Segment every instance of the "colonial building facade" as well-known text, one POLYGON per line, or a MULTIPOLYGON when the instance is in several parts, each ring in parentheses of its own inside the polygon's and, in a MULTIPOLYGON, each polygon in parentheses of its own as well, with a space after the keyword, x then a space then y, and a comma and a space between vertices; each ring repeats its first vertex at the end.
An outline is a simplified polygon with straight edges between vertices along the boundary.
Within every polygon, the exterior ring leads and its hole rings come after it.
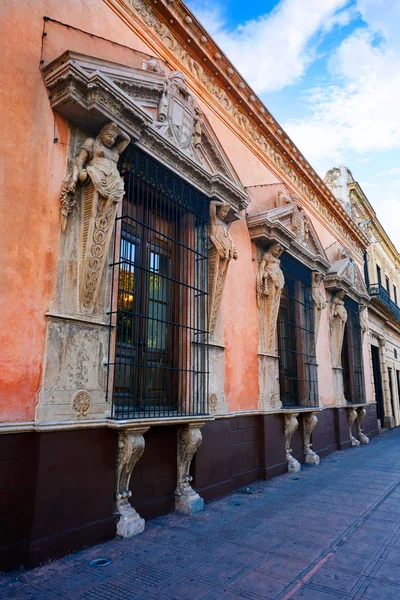
POLYGON ((183 3, 176 1, 114 0, 71 0, 67 3, 22 2, 5 11, 14 37, 26 40, 15 54, 15 42, 9 42, 4 55, 10 93, 3 106, 5 138, 14 142, 5 158, 6 185, 1 242, 6 262, 2 311, 4 316, 0 451, 5 475, 2 485, 2 562, 4 566, 33 565, 118 535, 125 538, 142 532, 146 520, 176 509, 190 516, 207 502, 254 481, 301 469, 302 462, 315 466, 332 451, 362 444, 378 433, 370 341, 365 314, 371 293, 364 280, 364 257, 370 242, 362 226, 319 176, 183 3))
POLYGON ((364 314, 368 321, 369 348, 371 355, 371 368, 379 426, 391 428, 400 425, 400 312, 399 300, 400 270, 400 257, 396 248, 384 230, 364 192, 347 167, 342 166, 332 169, 327 176, 334 193, 339 200, 345 198, 349 204, 352 217, 368 237, 369 245, 364 256, 364 274, 367 287, 371 300, 368 309, 364 314))

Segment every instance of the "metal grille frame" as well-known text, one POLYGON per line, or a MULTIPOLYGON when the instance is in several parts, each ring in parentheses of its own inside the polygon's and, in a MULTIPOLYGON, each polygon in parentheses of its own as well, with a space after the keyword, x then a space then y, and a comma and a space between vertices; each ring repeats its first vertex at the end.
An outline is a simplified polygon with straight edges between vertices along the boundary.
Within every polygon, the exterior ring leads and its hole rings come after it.
POLYGON ((278 320, 279 375, 280 379, 280 395, 283 408, 302 407, 315 407, 319 406, 318 383, 318 374, 317 370, 314 325, 314 308, 312 296, 312 274, 310 270, 287 253, 283 253, 281 257, 281 265, 285 278, 285 285, 282 291, 278 320))
POLYGON ((362 340, 359 304, 349 296, 345 296, 344 301, 348 316, 345 328, 342 352, 343 378, 344 386, 344 393, 346 400, 349 404, 365 403, 364 371, 363 369, 362 340))
POLYGON ((116 220, 112 274, 112 308, 110 312, 110 338, 107 396, 112 402, 112 419, 127 419, 196 416, 208 414, 208 379, 209 371, 207 307, 208 285, 208 239, 209 199, 135 146, 129 146, 118 166, 125 181, 125 192, 121 214, 116 220))

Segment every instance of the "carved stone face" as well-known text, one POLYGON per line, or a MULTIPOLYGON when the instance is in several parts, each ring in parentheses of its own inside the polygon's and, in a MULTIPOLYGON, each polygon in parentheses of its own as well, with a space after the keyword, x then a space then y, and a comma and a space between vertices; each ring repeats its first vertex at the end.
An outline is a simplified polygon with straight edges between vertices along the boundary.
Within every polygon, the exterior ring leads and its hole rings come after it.
POLYGON ((340 291, 337 293, 337 297, 341 300, 343 300, 344 296, 345 298, 345 293, 342 289, 342 291, 340 291))
POLYGON ((279 243, 278 243, 270 246, 269 251, 274 257, 279 257, 283 249, 279 243))
POLYGON ((223 206, 221 206, 218 211, 218 216, 222 219, 224 219, 227 215, 229 211, 229 206, 225 205, 223 206))
POLYGON ((314 281, 318 284, 322 281, 322 277, 323 278, 321 273, 316 273, 314 276, 314 281))
POLYGON ((113 146, 116 140, 117 136, 116 134, 110 131, 105 131, 101 136, 101 140, 104 145, 109 148, 113 146))

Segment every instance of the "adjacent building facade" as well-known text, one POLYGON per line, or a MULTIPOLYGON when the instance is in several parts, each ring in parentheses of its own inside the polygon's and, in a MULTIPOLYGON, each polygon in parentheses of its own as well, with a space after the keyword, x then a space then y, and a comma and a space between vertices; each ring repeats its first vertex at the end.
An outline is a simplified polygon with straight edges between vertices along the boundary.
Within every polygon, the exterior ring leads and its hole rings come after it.
POLYGON ((371 357, 371 368, 379 425, 390 428, 400 425, 400 313, 399 298, 400 272, 400 257, 396 248, 386 233, 378 219, 375 212, 359 184, 355 181, 351 172, 347 167, 341 166, 330 171, 327 179, 333 183, 332 189, 338 199, 346 197, 349 204, 352 217, 368 237, 369 245, 364 256, 364 275, 371 301, 365 314, 366 318, 368 313, 369 341, 371 357))
POLYGON ((169 0, 149 3, 144 0, 71 0, 67 3, 24 1, 4 10, 9 30, 26 41, 15 54, 15 40, 5 41, 6 88, 13 90, 3 104, 5 138, 14 141, 5 157, 6 177, 2 248, 7 264, 3 274, 3 357, 0 416, 0 450, 3 471, 1 553, 3 566, 33 565, 118 535, 126 538, 144 530, 145 520, 176 509, 188 515, 202 509, 204 503, 259 479, 300 470, 302 462, 316 466, 331 451, 359 445, 378 433, 370 337, 366 316, 373 289, 364 280, 364 258, 371 245, 365 230, 319 176, 183 3, 169 0))

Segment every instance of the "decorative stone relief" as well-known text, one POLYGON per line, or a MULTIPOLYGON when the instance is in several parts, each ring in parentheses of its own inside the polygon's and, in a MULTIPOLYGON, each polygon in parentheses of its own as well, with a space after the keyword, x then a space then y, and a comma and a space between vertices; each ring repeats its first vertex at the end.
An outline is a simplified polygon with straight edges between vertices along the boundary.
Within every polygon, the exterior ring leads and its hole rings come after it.
POLYGON ((317 424, 318 423, 317 412, 311 412, 303 414, 303 425, 304 445, 305 461, 307 464, 318 465, 320 462, 320 458, 312 449, 311 439, 311 435, 317 424))
POLYGON ((362 428, 362 424, 365 418, 366 414, 366 409, 363 407, 358 407, 357 410, 357 419, 356 423, 357 427, 358 439, 361 444, 368 444, 369 442, 369 438, 363 433, 362 428))
POLYGON ((68 199, 76 196, 76 188, 78 181, 82 186, 83 217, 82 230, 82 244, 80 298, 81 309, 85 312, 92 312, 97 296, 107 254, 111 238, 118 205, 122 200, 124 193, 124 183, 117 169, 119 156, 129 143, 130 139, 128 135, 119 129, 115 123, 108 123, 101 130, 95 139, 91 138, 86 139, 75 161, 72 173, 68 174, 63 186, 61 195, 62 207, 62 230, 65 231, 68 214, 75 201, 68 199))
POLYGON ((360 309, 360 319, 361 335, 362 341, 363 343, 364 336, 369 330, 368 318, 366 314, 366 306, 361 304, 360 309))
POLYGON ((294 170, 289 161, 281 155, 268 140, 265 134, 242 111, 223 88, 221 88, 216 79, 203 68, 202 64, 195 60, 166 24, 159 19, 145 0, 125 0, 130 9, 155 33, 173 55, 183 64, 199 83, 211 94, 237 125, 258 148, 289 178, 292 183, 324 217, 339 234, 344 237, 358 255, 362 258, 362 249, 348 230, 348 226, 344 225, 344 216, 339 216, 340 208, 334 205, 334 198, 328 197, 322 201, 316 196, 310 186, 305 183, 300 175, 294 170))
POLYGON ((165 75, 165 69, 160 65, 158 60, 156 59, 150 59, 146 61, 142 61, 141 67, 144 71, 145 70, 165 75))
POLYGON ((276 328, 281 295, 285 282, 284 276, 280 266, 279 256, 283 253, 283 247, 278 243, 274 243, 269 246, 267 250, 263 255, 258 267, 256 284, 257 304, 260 311, 261 326, 260 335, 260 348, 267 353, 275 350, 276 328))
POLYGON ((223 202, 217 201, 210 201, 210 210, 209 238, 211 246, 209 249, 209 330, 213 337, 216 327, 229 263, 232 258, 235 260, 239 257, 227 225, 224 220, 229 210, 229 205, 223 202))
POLYGON ((360 441, 359 441, 355 438, 354 437, 352 433, 352 427, 357 418, 357 412, 356 408, 352 407, 348 407, 348 418, 349 430, 349 434, 351 445, 352 446, 358 446, 360 445, 360 441))
POLYGON ((354 260, 350 248, 339 248, 336 259, 329 268, 324 282, 325 288, 333 293, 343 289, 347 294, 355 299, 359 304, 367 304, 370 300, 363 277, 358 266, 354 260))
POLYGON ((117 536, 124 538, 129 538, 142 532, 145 527, 145 521, 130 504, 129 499, 132 495, 129 489, 129 485, 132 473, 137 463, 143 454, 145 446, 145 441, 143 435, 150 427, 137 427, 120 431, 118 439, 116 482, 116 491, 115 496, 117 509, 120 514, 120 518, 117 525, 117 536))
POLYGON ((217 409, 217 407, 218 401, 217 396, 215 393, 211 393, 209 397, 209 408, 211 413, 215 413, 217 409))
POLYGON ((75 396, 73 402, 73 407, 77 413, 78 417, 86 417, 91 403, 91 399, 90 394, 86 391, 79 391, 75 396))
POLYGON ((333 367, 338 368, 342 368, 342 350, 345 327, 347 320, 347 311, 345 307, 343 299, 345 295, 345 292, 341 290, 336 293, 331 302, 330 313, 330 330, 332 342, 332 355, 333 367))
POLYGON ((297 430, 298 426, 298 422, 297 418, 299 414, 299 412, 295 413, 284 414, 285 423, 285 427, 284 431, 285 435, 285 445, 286 459, 288 463, 288 473, 296 473, 301 470, 301 466, 299 462, 292 456, 291 441, 293 434, 297 430))
POLYGON ((200 429, 205 423, 191 423, 179 429, 177 435, 177 487, 175 493, 175 507, 177 511, 187 514, 194 514, 204 509, 204 500, 194 491, 190 485, 192 479, 189 473, 191 461, 202 441, 202 435, 200 429))
POLYGON ((318 336, 322 311, 326 308, 326 297, 321 288, 321 283, 323 280, 324 276, 322 273, 313 271, 312 276, 312 297, 314 305, 314 333, 315 345, 317 342, 318 336))

